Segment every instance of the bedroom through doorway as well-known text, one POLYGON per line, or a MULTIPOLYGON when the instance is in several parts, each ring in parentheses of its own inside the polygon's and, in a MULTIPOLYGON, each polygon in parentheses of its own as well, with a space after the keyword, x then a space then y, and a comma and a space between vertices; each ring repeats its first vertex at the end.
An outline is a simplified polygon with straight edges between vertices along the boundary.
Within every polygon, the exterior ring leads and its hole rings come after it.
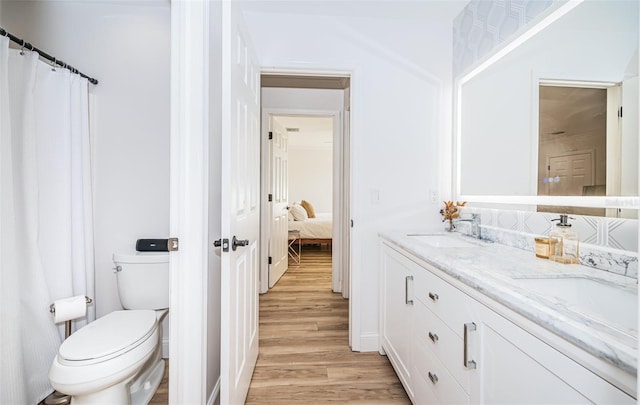
MULTIPOLYGON (((288 243, 287 256, 288 266, 298 267, 305 252, 318 251, 325 256, 331 256, 333 233, 333 154, 334 116, 282 115, 274 115, 271 120, 274 127, 281 128, 279 132, 284 131, 286 136, 281 138, 287 143, 286 156, 278 157, 282 163, 286 160, 286 169, 281 169, 286 175, 288 200, 287 237, 288 243)), ((272 288, 272 277, 269 283, 272 288)))
POLYGON ((296 76, 264 73, 261 77, 262 131, 263 136, 262 159, 262 187, 267 197, 262 206, 262 266, 260 276, 260 293, 267 293, 289 269, 298 267, 306 251, 331 257, 331 291, 342 294, 345 299, 349 297, 349 239, 350 229, 349 198, 350 192, 348 123, 349 119, 349 76, 296 76))

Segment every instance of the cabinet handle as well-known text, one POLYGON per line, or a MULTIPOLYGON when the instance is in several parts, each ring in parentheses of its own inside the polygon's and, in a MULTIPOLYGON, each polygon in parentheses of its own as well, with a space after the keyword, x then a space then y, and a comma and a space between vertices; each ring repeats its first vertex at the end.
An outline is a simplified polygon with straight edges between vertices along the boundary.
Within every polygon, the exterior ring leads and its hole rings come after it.
POLYGON ((437 342, 439 339, 438 335, 430 332, 429 331, 428 335, 430 339, 431 339, 433 343, 437 342))
POLYGON ((409 300, 409 283, 410 279, 411 281, 413 280, 413 276, 411 275, 405 277, 405 303, 408 305, 413 305, 413 300, 409 300))
POLYGON ((428 376, 432 383, 435 384, 438 382, 438 378, 436 374, 434 373, 428 372, 428 376))
POLYGON ((472 322, 470 323, 464 323, 464 338, 463 357, 464 367, 468 369, 476 369, 477 366, 475 360, 468 360, 468 335, 470 331, 476 331, 476 324, 472 322))
POLYGON ((437 301, 439 297, 438 298, 438 294, 430 292, 428 294, 429 298, 435 302, 437 301))

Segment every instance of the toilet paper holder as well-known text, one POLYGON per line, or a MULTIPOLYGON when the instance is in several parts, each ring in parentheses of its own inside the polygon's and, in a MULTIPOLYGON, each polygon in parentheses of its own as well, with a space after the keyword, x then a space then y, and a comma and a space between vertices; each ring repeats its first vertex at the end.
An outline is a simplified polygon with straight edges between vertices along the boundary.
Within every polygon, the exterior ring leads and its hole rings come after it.
MULTIPOLYGON (((71 333, 71 320, 67 320, 66 322, 65 320, 65 339, 69 337, 71 333)), ((50 313, 55 314, 55 303, 50 304, 50 313)), ((90 297, 86 296, 85 297, 85 301, 87 305, 92 303, 93 301, 90 297)))
MULTIPOLYGON (((61 393, 56 390, 47 396, 42 402, 46 405, 66 405, 70 404, 71 400, 71 396, 66 394, 61 393)), ((69 338, 71 334, 71 319, 65 321, 65 339, 69 338)), ((49 309, 51 314, 54 314, 55 319, 55 303, 51 303, 49 309)), ((87 296, 84 296, 86 305, 92 304, 93 300, 87 296)))

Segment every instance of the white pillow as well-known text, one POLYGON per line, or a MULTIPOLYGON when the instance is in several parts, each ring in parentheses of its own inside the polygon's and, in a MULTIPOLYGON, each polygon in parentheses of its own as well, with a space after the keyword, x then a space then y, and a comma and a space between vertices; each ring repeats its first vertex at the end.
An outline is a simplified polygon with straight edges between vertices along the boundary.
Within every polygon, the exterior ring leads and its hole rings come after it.
POLYGON ((293 216, 295 221, 303 221, 307 219, 308 219, 308 215, 306 211, 302 206, 294 204, 290 208, 290 212, 293 216))
POLYGON ((294 221, 294 218, 290 210, 288 213, 288 221, 294 221))

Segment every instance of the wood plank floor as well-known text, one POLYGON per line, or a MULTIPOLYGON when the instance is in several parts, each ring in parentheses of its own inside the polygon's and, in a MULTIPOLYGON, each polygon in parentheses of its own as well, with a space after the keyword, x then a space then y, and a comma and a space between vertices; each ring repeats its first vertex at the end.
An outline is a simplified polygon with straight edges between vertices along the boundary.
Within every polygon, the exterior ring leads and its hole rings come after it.
MULTIPOLYGON (((275 287, 266 294, 260 296, 260 352, 250 387, 246 405, 262 404, 411 404, 387 357, 374 353, 353 353, 348 346, 348 301, 331 291, 331 250, 311 247, 304 249, 300 266, 291 266, 275 287)), ((167 373, 150 405, 167 405, 167 373)))
POLYGON ((331 252, 325 248, 303 250, 300 266, 290 268, 274 288, 260 298, 260 351, 247 399, 246 404, 318 404, 329 403, 352 404, 411 404, 387 358, 376 353, 353 353, 348 346, 348 301, 331 291, 331 252))

